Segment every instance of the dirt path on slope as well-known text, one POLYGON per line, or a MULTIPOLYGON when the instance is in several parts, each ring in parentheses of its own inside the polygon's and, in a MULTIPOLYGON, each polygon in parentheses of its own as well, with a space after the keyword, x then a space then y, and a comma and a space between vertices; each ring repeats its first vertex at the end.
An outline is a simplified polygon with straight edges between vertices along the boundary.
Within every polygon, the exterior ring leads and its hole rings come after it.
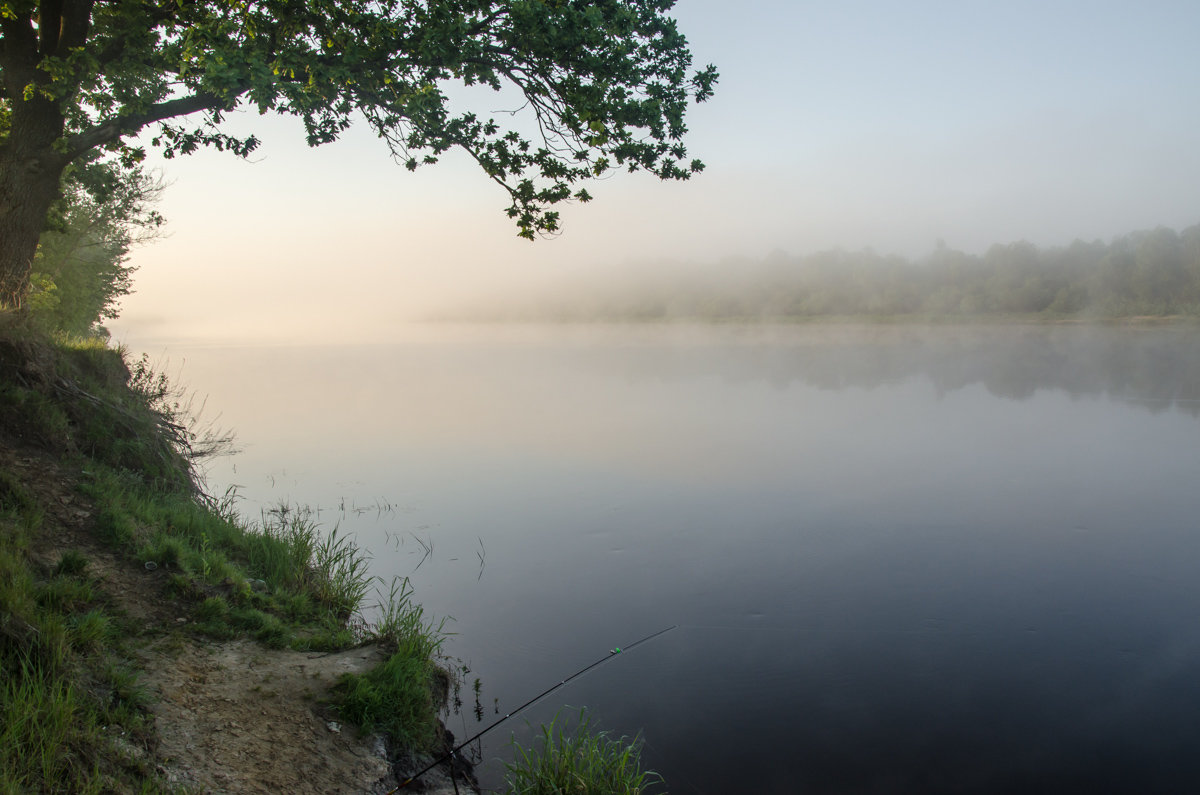
POLYGON ((381 737, 361 737, 352 727, 341 724, 323 701, 328 698, 328 688, 344 673, 362 673, 386 657, 377 647, 365 647, 331 655, 267 649, 249 640, 212 644, 186 640, 181 648, 168 637, 141 652, 145 683, 157 698, 150 708, 155 718, 160 770, 171 783, 208 792, 271 793, 313 792, 384 793, 396 786, 381 737))
MULTIPOLYGON (((329 705, 329 689, 343 673, 363 673, 384 658, 384 651, 372 645, 332 654, 271 649, 249 640, 210 643, 187 634, 190 608, 169 594, 165 569, 147 570, 96 537, 93 504, 76 490, 75 477, 44 452, 16 448, 0 435, 0 466, 17 476, 45 509, 45 517, 30 544, 31 558, 48 572, 67 550, 78 550, 88 558, 87 574, 96 588, 119 610, 143 626, 148 642, 132 654, 151 702, 149 708, 154 720, 153 740, 142 744, 117 736, 109 738, 123 754, 148 762, 168 781, 188 793, 388 793, 398 785, 381 736, 361 736, 354 727, 343 724, 329 705)), ((443 794, 475 792, 460 777, 457 786, 438 768, 400 792, 443 794)), ((406 776, 433 760, 416 759, 406 776)))
MULTIPOLYGON (((384 651, 373 645, 331 654, 269 649, 247 640, 211 644, 188 639, 183 642, 167 637, 141 651, 145 684, 152 689, 159 769, 169 782, 198 792, 274 795, 278 793, 389 793, 398 785, 384 740, 378 735, 362 736, 354 727, 343 724, 327 703, 330 688, 343 673, 363 673, 387 657, 384 651)), ((401 791, 439 795, 474 792, 460 777, 457 788, 439 768, 401 791)), ((417 760, 422 767, 432 760, 417 760)))

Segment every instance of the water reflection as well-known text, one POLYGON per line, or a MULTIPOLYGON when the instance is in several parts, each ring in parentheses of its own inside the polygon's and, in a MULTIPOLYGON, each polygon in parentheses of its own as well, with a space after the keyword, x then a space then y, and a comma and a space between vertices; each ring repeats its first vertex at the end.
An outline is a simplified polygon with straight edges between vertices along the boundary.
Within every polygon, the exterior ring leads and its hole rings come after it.
POLYGON ((666 345, 647 342, 590 352, 593 364, 627 377, 657 379, 714 376, 734 382, 765 381, 782 388, 796 382, 822 389, 875 388, 917 377, 929 380, 941 394, 981 383, 994 396, 1019 400, 1031 398, 1038 390, 1061 390, 1072 397, 1103 396, 1136 404, 1154 412, 1175 408, 1197 417, 1200 413, 1200 348, 1197 328, 1054 326, 1023 326, 856 326, 740 327, 715 337, 700 332, 686 344, 680 344, 688 333, 680 328, 666 345))
MULTIPOLYGON (((1200 696, 1199 566, 1200 347, 1193 329, 764 327, 442 328, 394 344, 357 348, 189 352, 188 378, 222 409, 247 451, 213 482, 241 482, 250 499, 342 507, 334 518, 374 553, 376 574, 409 575, 430 614, 457 618, 450 647, 483 680, 483 721, 520 703, 608 651, 671 624, 679 629, 582 677, 524 716, 535 725, 565 707, 588 706, 604 729, 646 733, 648 762, 666 776, 674 793, 1175 792, 1200 778, 1200 736, 1192 714, 1200 696), (286 465, 285 492, 265 486, 286 465)), ((486 761, 504 756, 507 730, 529 740, 522 720, 480 746, 486 761)), ((460 737, 478 731, 480 717, 464 709, 460 737)), ((498 784, 499 764, 484 764, 485 781, 498 784)))

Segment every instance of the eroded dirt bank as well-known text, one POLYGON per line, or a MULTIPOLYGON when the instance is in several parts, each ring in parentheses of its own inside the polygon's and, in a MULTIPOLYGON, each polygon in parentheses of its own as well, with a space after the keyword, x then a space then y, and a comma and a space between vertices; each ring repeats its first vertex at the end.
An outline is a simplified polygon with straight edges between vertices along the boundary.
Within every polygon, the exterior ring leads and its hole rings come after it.
POLYGON ((144 682, 152 691, 159 768, 170 783, 213 792, 270 793, 307 791, 312 792, 383 793, 397 786, 381 737, 362 737, 321 702, 327 700, 329 687, 344 673, 363 673, 386 656, 374 646, 337 653, 323 654, 267 649, 249 640, 212 644, 166 638, 147 647, 138 655, 146 672, 144 682))

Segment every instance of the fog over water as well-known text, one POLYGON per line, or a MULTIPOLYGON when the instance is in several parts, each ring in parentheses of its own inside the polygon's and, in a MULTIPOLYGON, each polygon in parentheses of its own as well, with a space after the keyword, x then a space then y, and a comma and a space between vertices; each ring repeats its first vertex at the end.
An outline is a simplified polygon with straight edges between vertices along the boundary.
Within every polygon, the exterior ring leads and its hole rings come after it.
POLYGON ((470 666, 462 713, 448 718, 459 737, 478 730, 469 680, 481 678, 480 708, 486 722, 618 647, 671 625, 678 628, 596 669, 493 733, 475 751, 485 783, 496 784, 510 731, 521 738, 559 711, 585 706, 604 729, 645 735, 647 760, 678 793, 792 792, 1175 792, 1200 773, 1200 742, 1191 707, 1200 696, 1200 598, 1197 476, 1200 472, 1200 342, 1193 328, 1063 327, 667 326, 434 326, 376 345, 193 347, 129 340, 136 350, 167 351, 184 379, 223 412, 218 423, 238 430, 244 453, 213 464, 208 476, 215 491, 237 483, 249 516, 281 500, 313 506, 321 522, 356 533, 381 577, 409 576, 428 611, 455 619, 447 650, 470 666))
MULTIPOLYGON (((386 149, 368 130, 356 125, 336 144, 310 149, 298 121, 235 111, 226 118, 231 135, 256 134, 263 143, 248 162, 210 150, 164 162, 151 146, 149 165, 162 168, 169 185, 162 207, 168 237, 134 252, 138 291, 124 304, 127 323, 207 340, 362 341, 394 334, 395 323, 493 298, 516 300, 565 284, 603 282, 617 269, 663 274, 662 260, 701 270, 780 251, 797 256, 838 248, 925 258, 940 241, 973 255, 1023 240, 1043 248, 1095 241, 1163 225, 1180 231, 1200 221, 1200 150, 1194 144, 1200 124, 1200 78, 1192 32, 1200 26, 1200 4, 1167 0, 1092 3, 1016 0, 1001 4, 918 2, 815 3, 763 0, 732 7, 723 0, 682 0, 672 9, 700 67, 713 62, 722 74, 714 97, 688 114, 686 145, 707 169, 688 183, 662 183, 648 175, 620 174, 587 187, 596 201, 563 208, 564 235, 534 243, 517 239, 504 195, 466 154, 448 152, 439 164, 410 173, 388 159, 386 149)), ((450 90, 456 107, 508 125, 521 102, 485 91, 450 90)))

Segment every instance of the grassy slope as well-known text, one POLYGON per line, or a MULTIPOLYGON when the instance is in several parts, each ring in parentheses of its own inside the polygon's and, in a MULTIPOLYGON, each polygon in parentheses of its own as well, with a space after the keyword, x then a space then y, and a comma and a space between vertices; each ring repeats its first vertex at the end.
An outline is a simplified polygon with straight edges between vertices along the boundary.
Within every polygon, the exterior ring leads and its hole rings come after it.
POLYGON ((186 452, 191 440, 165 383, 138 362, 131 369, 121 354, 98 343, 46 338, 12 316, 0 316, 0 668, 0 792, 167 791, 155 772, 153 731, 131 652, 148 639, 183 631, 217 639, 251 635, 269 646, 327 650, 345 648, 370 637, 392 644, 396 654, 371 677, 344 683, 344 711, 364 723, 381 722, 380 710, 401 701, 408 709, 403 724, 388 726, 393 734, 421 746, 435 742, 437 691, 444 682, 431 659, 440 646, 438 630, 423 624, 406 591, 400 590, 382 625, 368 629, 358 617, 358 607, 370 584, 362 554, 345 538, 324 535, 301 514, 282 512, 264 526, 251 527, 195 489, 186 452), (192 618, 183 630, 173 617, 182 613, 192 618))

